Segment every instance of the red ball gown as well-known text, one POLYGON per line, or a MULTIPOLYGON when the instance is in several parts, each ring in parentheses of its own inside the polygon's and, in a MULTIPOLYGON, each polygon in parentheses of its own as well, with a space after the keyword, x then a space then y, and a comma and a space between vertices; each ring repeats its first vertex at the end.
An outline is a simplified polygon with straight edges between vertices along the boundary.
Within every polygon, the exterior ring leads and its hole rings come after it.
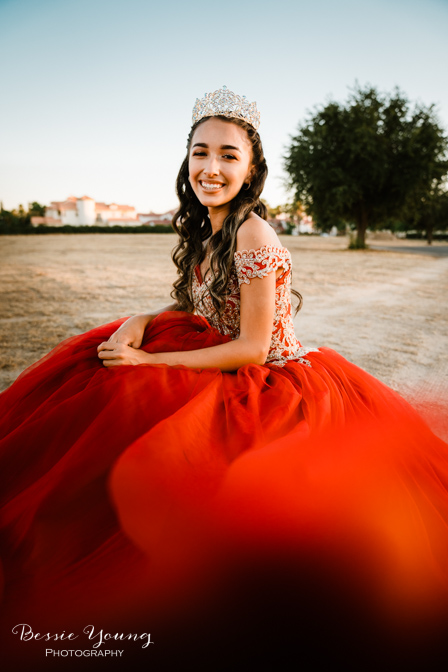
MULTIPOLYGON (((286 248, 268 246, 235 254, 224 315, 217 319, 198 266, 194 273, 192 290, 196 313, 164 312, 155 318, 145 332, 142 349, 148 352, 192 350, 227 342, 239 336, 239 286, 281 269, 276 282, 276 304, 270 352, 264 365, 248 364, 229 374, 216 368, 202 370, 161 364, 105 368, 97 356, 97 346, 108 338, 124 320, 115 321, 65 341, 28 369, 0 397, 1 554, 4 578, 2 627, 6 644, 23 653, 24 644, 11 634, 12 624, 27 623, 43 632, 95 623, 119 627, 150 622, 166 642, 172 633, 197 660, 199 650, 208 654, 205 670, 217 649, 246 645, 267 655, 267 641, 275 642, 270 652, 289 649, 298 657, 304 649, 336 660, 343 645, 358 652, 371 651, 378 641, 429 641, 445 624, 448 601, 448 446, 435 436, 417 412, 394 391, 328 347, 304 348, 295 337, 290 305, 291 257, 286 248), (327 650, 331 632, 340 648, 327 650)), ((31 642, 28 657, 41 656, 42 643, 31 642)))

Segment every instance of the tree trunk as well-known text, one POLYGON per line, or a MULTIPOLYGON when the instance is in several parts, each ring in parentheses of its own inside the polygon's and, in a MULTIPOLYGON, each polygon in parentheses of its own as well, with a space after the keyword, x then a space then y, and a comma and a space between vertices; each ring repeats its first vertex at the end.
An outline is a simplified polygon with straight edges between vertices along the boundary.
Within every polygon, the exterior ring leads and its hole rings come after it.
POLYGON ((357 248, 361 248, 362 249, 366 247, 365 240, 366 227, 360 226, 358 223, 357 233, 356 244, 357 248))
POLYGON ((431 222, 429 220, 426 225, 426 234, 427 244, 430 245, 432 244, 433 240, 433 226, 431 222))
POLYGON ((366 210, 363 203, 361 205, 356 223, 357 225, 357 234, 355 246, 358 249, 366 249, 365 237, 368 224, 368 219, 366 210))

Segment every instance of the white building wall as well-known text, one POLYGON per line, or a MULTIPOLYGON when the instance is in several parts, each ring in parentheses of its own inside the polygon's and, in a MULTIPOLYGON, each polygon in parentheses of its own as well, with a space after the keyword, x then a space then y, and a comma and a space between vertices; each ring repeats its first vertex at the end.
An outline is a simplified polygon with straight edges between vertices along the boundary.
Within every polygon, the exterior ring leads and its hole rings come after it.
POLYGON ((78 214, 76 210, 65 210, 67 211, 62 211, 61 217, 62 221, 63 224, 72 225, 79 225, 78 214))
POLYGON ((77 199, 78 223, 81 225, 91 225, 95 224, 96 218, 95 205, 95 201, 92 199, 77 199))
POLYGON ((124 209, 122 210, 118 209, 116 210, 111 210, 106 213, 102 213, 104 218, 105 216, 108 220, 117 219, 132 219, 137 221, 137 218, 136 214, 135 209, 124 209))
POLYGON ((61 216, 56 208, 49 207, 46 207, 45 210, 45 216, 48 217, 58 218, 61 216))

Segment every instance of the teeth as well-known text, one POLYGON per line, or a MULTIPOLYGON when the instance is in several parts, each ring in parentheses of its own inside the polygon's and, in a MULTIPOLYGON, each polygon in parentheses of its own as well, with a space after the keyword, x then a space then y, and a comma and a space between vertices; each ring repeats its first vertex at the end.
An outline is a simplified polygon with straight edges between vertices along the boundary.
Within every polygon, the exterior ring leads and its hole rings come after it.
POLYGON ((208 183, 202 181, 201 184, 204 188, 211 191, 212 190, 216 190, 220 189, 223 185, 220 184, 208 183))

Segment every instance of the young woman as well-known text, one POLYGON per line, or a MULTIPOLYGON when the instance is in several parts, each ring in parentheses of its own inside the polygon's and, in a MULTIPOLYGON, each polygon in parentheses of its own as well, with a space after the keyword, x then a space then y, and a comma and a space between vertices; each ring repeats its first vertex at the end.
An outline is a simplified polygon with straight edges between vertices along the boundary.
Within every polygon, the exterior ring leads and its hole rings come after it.
POLYGON ((186 156, 176 180, 180 206, 172 222, 180 238, 172 256, 179 272, 172 294, 174 302, 162 310, 117 321, 67 340, 27 370, 1 395, 0 458, 2 479, 0 523, 5 580, 5 623, 38 621, 65 623, 64 619, 109 618, 112 611, 147 614, 150 607, 159 615, 183 596, 189 605, 188 584, 196 597, 221 584, 229 566, 265 569, 275 565, 302 593, 317 565, 320 584, 347 587, 339 603, 356 601, 360 590, 369 609, 386 620, 414 625, 422 619, 438 621, 448 605, 448 472, 447 447, 398 394, 329 348, 304 348, 295 336, 291 308, 291 256, 266 221, 266 210, 260 198, 268 170, 257 129, 260 118, 254 105, 224 88, 196 102, 186 156))

